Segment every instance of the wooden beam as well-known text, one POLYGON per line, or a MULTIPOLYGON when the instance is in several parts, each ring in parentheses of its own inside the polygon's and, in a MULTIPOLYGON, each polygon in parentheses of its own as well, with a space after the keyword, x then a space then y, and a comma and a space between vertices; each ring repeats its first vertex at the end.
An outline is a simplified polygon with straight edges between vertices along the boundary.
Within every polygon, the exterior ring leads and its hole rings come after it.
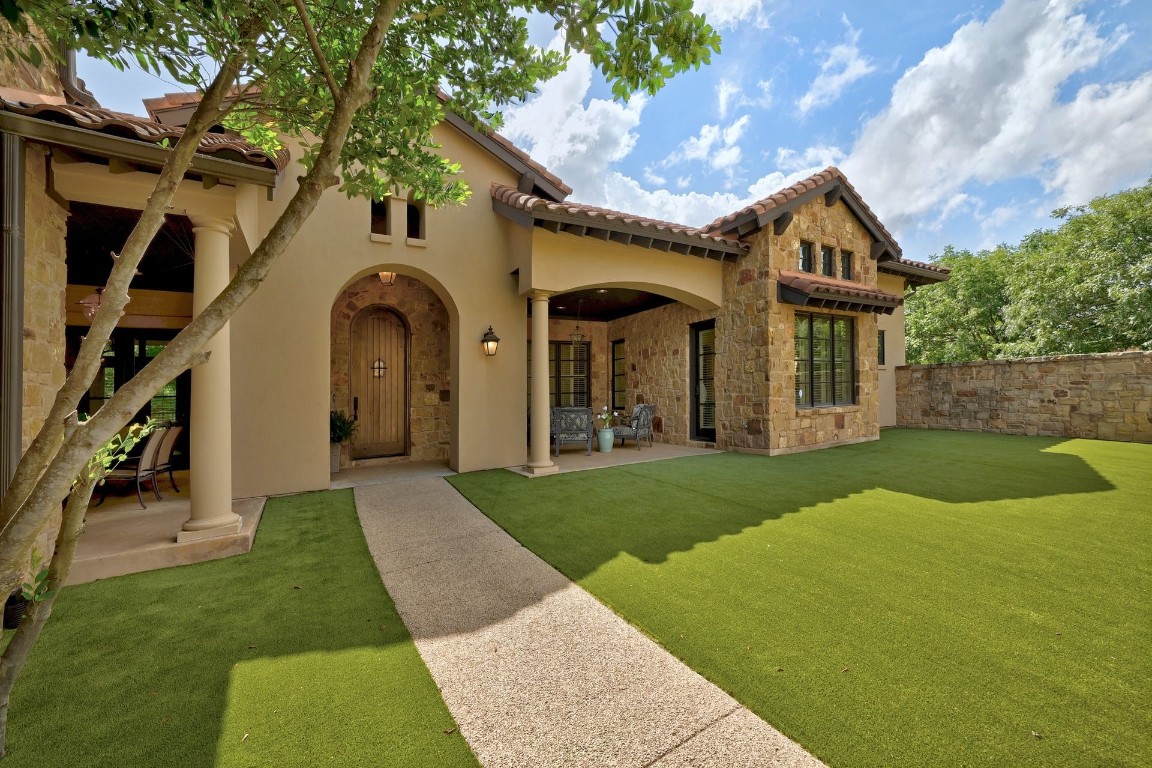
POLYGON ((887 246, 882 242, 877 241, 871 245, 870 256, 874 261, 878 259, 887 251, 887 246))
POLYGON ((217 176, 205 174, 202 178, 202 184, 204 189, 211 189, 218 185, 220 180, 217 176))
POLYGON ((611 233, 609 230, 597 228, 589 227, 586 230, 586 236, 601 240, 608 240, 611 233))
POLYGON ((794 214, 790 211, 788 211, 774 220, 773 225, 773 233, 777 236, 783 235, 794 218, 794 214))
POLYGON ((828 190, 825 194, 825 204, 828 208, 832 206, 841 198, 843 191, 842 185, 838 184, 837 185, 828 190))
POLYGON ((113 157, 109 159, 109 172, 116 175, 134 172, 138 170, 137 165, 121 159, 113 157))

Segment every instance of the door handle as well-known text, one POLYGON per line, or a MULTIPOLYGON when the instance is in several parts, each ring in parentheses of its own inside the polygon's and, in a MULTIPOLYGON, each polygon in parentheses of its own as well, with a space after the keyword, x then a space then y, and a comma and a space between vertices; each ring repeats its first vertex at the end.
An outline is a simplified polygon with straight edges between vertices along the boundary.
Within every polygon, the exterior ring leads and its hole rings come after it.
POLYGON ((353 409, 354 410, 353 417, 353 421, 358 421, 358 402, 359 398, 354 396, 353 409))

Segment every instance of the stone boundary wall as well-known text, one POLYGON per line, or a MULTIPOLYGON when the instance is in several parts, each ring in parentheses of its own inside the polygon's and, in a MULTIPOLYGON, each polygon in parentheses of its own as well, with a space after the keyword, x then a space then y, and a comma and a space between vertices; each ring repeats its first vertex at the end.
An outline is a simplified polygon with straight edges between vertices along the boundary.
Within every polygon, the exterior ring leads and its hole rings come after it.
POLYGON ((1152 443, 1152 351, 1132 351, 1115 353, 1060 356, 945 364, 900 366, 896 373, 898 427, 944 429, 1087 438, 1152 443))

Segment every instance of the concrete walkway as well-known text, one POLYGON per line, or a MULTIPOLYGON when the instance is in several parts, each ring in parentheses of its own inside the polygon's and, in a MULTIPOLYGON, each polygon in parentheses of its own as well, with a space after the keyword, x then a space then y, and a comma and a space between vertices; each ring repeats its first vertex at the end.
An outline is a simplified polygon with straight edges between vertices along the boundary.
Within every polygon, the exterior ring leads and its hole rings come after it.
POLYGON ((643 767, 720 766, 727 768, 782 766, 815 768, 823 764, 687 667, 522 546, 468 503, 442 478, 426 477, 355 488, 356 502, 367 540, 383 579, 464 736, 485 768, 574 766, 639 768, 643 767))

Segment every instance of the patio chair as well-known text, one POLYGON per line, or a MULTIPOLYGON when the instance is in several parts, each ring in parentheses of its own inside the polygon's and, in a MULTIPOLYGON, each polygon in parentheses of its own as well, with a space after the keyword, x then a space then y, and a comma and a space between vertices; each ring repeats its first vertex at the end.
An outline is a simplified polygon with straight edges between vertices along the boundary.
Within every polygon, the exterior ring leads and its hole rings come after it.
POLYGON ((586 443, 588 456, 592 454, 592 450, 594 431, 592 411, 591 407, 552 407, 550 413, 550 433, 555 446, 555 455, 559 456, 561 443, 566 442, 586 443))
POLYGON ((627 439, 635 440, 637 450, 640 450, 641 440, 646 438, 651 448, 653 444, 653 406, 649 404, 636 404, 626 423, 613 428, 614 436, 620 439, 622 447, 627 439))
POLYGON ((172 459, 172 455, 175 443, 184 430, 183 426, 170 424, 167 429, 160 444, 156 460, 155 473, 157 477, 167 472, 174 491, 181 492, 174 480, 172 459))
POLYGON ((109 481, 134 481, 137 498, 142 508, 146 509, 141 492, 141 484, 151 480, 153 492, 159 502, 163 500, 158 490, 156 475, 156 466, 161 444, 165 435, 170 430, 166 427, 160 427, 153 430, 145 440, 142 452, 138 459, 129 459, 107 473, 101 486, 100 499, 97 506, 103 503, 106 497, 109 481))

